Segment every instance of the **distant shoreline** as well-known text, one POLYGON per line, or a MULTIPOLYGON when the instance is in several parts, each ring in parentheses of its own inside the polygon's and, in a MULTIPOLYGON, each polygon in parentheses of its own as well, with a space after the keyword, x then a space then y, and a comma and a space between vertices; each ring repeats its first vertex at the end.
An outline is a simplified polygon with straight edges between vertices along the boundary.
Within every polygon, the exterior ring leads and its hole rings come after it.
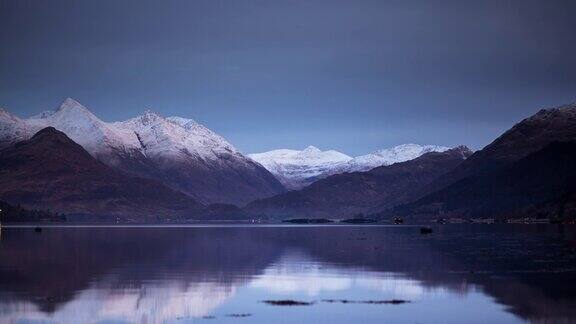
POLYGON ((218 221, 213 221, 209 222, 203 221, 201 222, 173 223, 81 223, 63 222, 17 223, 2 223, 1 228, 29 228, 42 227, 46 228, 53 227, 57 228, 68 227, 72 228, 87 227, 97 228, 100 227, 116 227, 120 228, 125 227, 139 227, 143 228, 150 227, 180 228, 191 227, 370 227, 415 227, 426 226, 449 227, 467 225, 482 226, 519 225, 576 225, 574 224, 566 224, 535 222, 489 223, 450 223, 446 224, 432 223, 395 224, 387 223, 344 223, 340 222, 324 223, 308 223, 304 224, 298 223, 274 222, 262 222, 258 223, 244 222, 218 221))

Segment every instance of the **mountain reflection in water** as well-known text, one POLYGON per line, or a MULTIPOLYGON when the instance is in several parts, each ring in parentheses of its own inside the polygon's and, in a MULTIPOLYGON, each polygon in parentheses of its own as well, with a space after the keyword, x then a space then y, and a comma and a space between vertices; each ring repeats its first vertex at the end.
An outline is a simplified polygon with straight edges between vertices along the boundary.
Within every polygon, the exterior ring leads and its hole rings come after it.
POLYGON ((378 323, 385 322, 455 323, 470 322, 513 323, 526 321, 561 322, 576 322, 576 232, 574 228, 557 226, 474 225, 438 227, 432 235, 420 235, 417 227, 339 226, 222 227, 45 228, 40 234, 30 228, 3 228, 0 243, 0 322, 39 321, 74 323, 107 321, 156 323, 197 321, 213 317, 215 321, 263 323, 348 322, 378 323), (328 299, 354 301, 408 300, 406 304, 327 303, 328 299), (290 300, 315 302, 308 306, 271 306, 262 300, 290 300), (241 313, 250 319, 233 318, 241 313))

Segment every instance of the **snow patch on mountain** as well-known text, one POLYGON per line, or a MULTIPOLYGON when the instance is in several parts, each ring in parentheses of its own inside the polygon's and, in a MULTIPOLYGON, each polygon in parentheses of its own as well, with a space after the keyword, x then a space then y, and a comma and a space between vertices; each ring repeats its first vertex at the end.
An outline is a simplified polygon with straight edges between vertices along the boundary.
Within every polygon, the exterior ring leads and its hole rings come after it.
POLYGON ((261 153, 249 154, 250 157, 261 164, 274 175, 289 189, 299 189, 325 177, 338 173, 367 171, 380 166, 411 160, 429 152, 443 152, 450 148, 433 145, 403 144, 390 148, 376 151, 372 153, 353 158, 345 154, 332 150, 322 151, 312 145, 302 151, 286 149, 279 149, 261 153))
POLYGON ((356 157, 345 164, 337 167, 334 171, 337 173, 350 172, 358 172, 367 171, 380 166, 390 165, 396 163, 403 162, 414 159, 424 154, 431 152, 443 152, 448 150, 448 147, 433 145, 403 144, 391 148, 379 150, 366 155, 356 157))

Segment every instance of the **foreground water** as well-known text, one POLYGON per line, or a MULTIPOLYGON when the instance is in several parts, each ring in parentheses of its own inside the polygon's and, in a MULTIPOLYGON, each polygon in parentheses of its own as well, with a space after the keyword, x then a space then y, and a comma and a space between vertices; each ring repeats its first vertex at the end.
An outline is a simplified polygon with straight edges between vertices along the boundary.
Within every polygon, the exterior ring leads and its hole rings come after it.
POLYGON ((188 322, 259 323, 515 323, 523 322, 576 323, 576 232, 574 228, 548 225, 514 226, 438 226, 432 235, 421 235, 416 227, 330 226, 230 227, 45 228, 38 234, 31 228, 2 228, 0 243, 0 323, 125 323, 184 323, 188 322), (311 304, 295 306, 277 306, 263 301, 295 300, 311 304))

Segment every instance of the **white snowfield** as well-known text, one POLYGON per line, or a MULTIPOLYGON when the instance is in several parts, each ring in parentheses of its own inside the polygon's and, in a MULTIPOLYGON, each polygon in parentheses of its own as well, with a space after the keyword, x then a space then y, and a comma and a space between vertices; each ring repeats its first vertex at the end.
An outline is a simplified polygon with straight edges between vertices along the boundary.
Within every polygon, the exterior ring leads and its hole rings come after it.
POLYGON ((332 150, 322 151, 311 145, 303 151, 284 149, 274 150, 262 153, 249 154, 248 156, 260 163, 273 174, 289 189, 299 189, 319 179, 338 173, 367 171, 380 166, 411 160, 429 152, 443 152, 450 148, 433 145, 403 144, 390 148, 376 151, 372 153, 352 158, 345 154, 332 150))
POLYGON ((93 114, 85 107, 71 98, 67 98, 56 110, 44 112, 27 119, 21 119, 0 109, 0 139, 2 143, 8 143, 29 138, 40 129, 51 126, 63 132, 74 141, 82 146, 94 156, 102 158, 108 155, 119 154, 142 154, 148 157, 167 157, 172 158, 179 157, 186 158, 193 157, 205 160, 218 160, 221 153, 236 155, 240 160, 248 160, 225 139, 193 120, 179 117, 164 118, 150 111, 146 111, 143 115, 121 122, 108 123, 101 120, 93 114))
POLYGON ((296 189, 301 188, 309 184, 325 174, 337 166, 352 160, 350 156, 344 154, 333 150, 322 151, 312 145, 301 151, 286 149, 275 150, 263 153, 249 154, 248 156, 262 165, 275 176, 282 183, 289 189, 296 189))

